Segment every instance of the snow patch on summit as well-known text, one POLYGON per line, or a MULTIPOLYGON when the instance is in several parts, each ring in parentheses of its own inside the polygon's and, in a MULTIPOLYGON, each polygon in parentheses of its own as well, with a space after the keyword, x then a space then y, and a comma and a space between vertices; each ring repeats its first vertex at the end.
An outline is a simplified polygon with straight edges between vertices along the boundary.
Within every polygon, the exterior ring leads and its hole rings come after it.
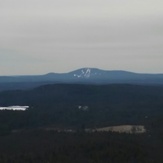
POLYGON ((74 74, 74 77, 83 78, 89 78, 91 75, 91 69, 89 68, 85 69, 82 69, 80 74, 74 74))
POLYGON ((91 74, 91 69, 87 69, 84 75, 86 78, 89 78, 91 74))

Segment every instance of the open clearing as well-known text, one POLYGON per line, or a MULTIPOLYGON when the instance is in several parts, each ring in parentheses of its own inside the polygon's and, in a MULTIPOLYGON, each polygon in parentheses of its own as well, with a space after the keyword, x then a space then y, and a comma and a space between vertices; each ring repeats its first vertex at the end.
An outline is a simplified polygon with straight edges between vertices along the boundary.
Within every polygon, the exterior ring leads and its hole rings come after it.
POLYGON ((91 132, 113 132, 126 133, 135 134, 133 133, 138 134, 145 133, 146 131, 145 127, 141 125, 121 125, 117 126, 113 126, 100 128, 92 129, 86 129, 86 131, 91 132))

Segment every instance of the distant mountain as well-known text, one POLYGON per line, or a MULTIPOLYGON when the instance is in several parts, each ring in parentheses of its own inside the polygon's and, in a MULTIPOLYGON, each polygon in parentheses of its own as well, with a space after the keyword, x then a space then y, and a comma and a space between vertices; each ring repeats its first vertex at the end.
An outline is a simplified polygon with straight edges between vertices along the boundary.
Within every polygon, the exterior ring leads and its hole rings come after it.
POLYGON ((113 83, 138 84, 163 85, 163 74, 151 74, 135 73, 131 72, 114 70, 114 71, 103 70, 95 68, 83 68, 67 73, 50 73, 43 75, 32 75, 12 76, 0 76, 0 90, 13 89, 23 89, 32 88, 36 86, 45 85, 43 84, 60 83, 66 83, 87 84, 109 84, 113 83))

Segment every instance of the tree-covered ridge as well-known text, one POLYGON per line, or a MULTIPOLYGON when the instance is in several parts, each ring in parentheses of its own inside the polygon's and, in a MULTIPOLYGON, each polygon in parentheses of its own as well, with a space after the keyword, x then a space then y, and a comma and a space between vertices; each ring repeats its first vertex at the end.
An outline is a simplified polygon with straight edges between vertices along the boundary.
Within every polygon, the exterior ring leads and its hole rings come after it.
POLYGON ((42 163, 55 162, 62 163, 74 162, 103 163, 107 162, 112 163, 117 163, 121 162, 128 163, 136 162, 143 163, 159 163, 163 162, 161 151, 163 144, 163 132, 162 128, 163 120, 163 86, 146 86, 122 84, 100 85, 57 84, 46 85, 30 90, 25 90, 5 91, 0 93, 0 106, 10 106, 14 105, 29 106, 28 111, 22 111, 0 110, 0 162, 5 163, 13 162, 20 163, 37 162, 42 163), (103 128, 111 126, 118 126, 120 125, 140 125, 145 126, 146 132, 138 135, 132 134, 120 134, 104 132, 86 132, 86 129, 90 129, 103 128), (77 132, 62 132, 65 130, 69 130, 70 128, 77 132), (49 128, 56 129, 58 130, 49 130, 49 128))
POLYGON ((93 85, 84 85, 62 84, 55 84, 53 85, 47 85, 36 88, 31 90, 21 91, 6 91, 0 93, 0 106, 9 106, 14 105, 29 106, 29 109, 25 112, 0 111, 0 118, 1 124, 6 123, 12 128, 26 127, 35 126, 47 125, 51 124, 75 127, 78 127, 84 124, 87 127, 94 127, 98 126, 101 127, 113 125, 130 124, 151 125, 155 125, 156 118, 160 120, 163 114, 163 87, 159 86, 150 86, 128 85, 118 84, 97 86, 93 85), (85 107, 86 109, 81 109, 85 107))

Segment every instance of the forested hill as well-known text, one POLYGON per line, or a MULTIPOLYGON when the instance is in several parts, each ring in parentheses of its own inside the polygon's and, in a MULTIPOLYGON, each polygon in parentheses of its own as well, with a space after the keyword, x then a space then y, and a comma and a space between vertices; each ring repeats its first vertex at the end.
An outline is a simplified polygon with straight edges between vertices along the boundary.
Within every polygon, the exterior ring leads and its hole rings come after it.
MULTIPOLYGON (((160 124, 163 114, 163 87, 159 86, 145 86, 122 84, 98 85, 59 84, 52 85, 45 85, 34 89, 23 91, 6 91, 0 93, 0 106, 23 105, 29 106, 29 110, 24 113, 19 113, 22 117, 16 116, 15 121, 13 117, 10 126, 33 126, 51 124, 66 126, 80 126, 83 124, 87 126, 104 126, 120 124, 142 124, 151 125, 155 121, 160 120, 158 121, 160 124)), ((2 111, 0 114, 2 117, 1 121, 6 120, 2 111)), ((5 112, 5 117, 7 114, 5 112)), ((10 118, 11 120, 11 113, 10 118)))
POLYGON ((101 103, 105 102, 109 104, 119 103, 123 103, 127 102, 130 103, 139 102, 143 101, 143 103, 152 101, 150 102, 156 103, 163 98, 163 86, 144 86, 140 85, 122 84, 97 85, 92 85, 72 84, 52 84, 48 85, 44 85, 33 89, 27 90, 21 90, 5 91, 0 93, 0 105, 14 105, 18 104, 25 105, 29 105, 29 104, 33 105, 37 104, 38 105, 44 105, 47 103, 52 105, 60 103, 65 104, 63 103, 78 104, 101 103))

